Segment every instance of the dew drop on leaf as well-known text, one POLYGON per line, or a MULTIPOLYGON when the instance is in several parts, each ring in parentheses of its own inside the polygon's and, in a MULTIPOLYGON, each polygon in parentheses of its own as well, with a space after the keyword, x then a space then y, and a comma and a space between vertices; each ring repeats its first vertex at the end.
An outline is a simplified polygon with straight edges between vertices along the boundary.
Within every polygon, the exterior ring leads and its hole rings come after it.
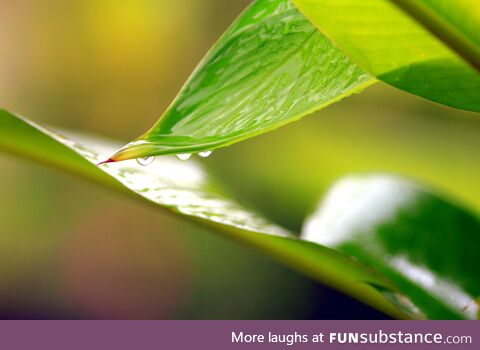
POLYGON ((142 166, 146 166, 152 163, 155 158, 154 156, 149 156, 151 157, 137 158, 136 160, 138 164, 142 166))
POLYGON ((188 160, 191 156, 191 154, 185 153, 179 153, 181 154, 176 154, 176 157, 180 160, 188 160))
POLYGON ((198 155, 203 158, 205 158, 209 157, 212 153, 212 151, 202 151, 204 152, 199 152, 198 155))

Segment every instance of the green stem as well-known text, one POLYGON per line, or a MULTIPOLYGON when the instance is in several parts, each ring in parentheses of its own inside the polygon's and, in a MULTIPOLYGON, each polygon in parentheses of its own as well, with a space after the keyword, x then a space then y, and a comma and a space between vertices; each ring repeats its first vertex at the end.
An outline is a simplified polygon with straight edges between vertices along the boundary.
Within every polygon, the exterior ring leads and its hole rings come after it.
POLYGON ((480 73, 480 48, 467 37, 434 11, 433 11, 420 0, 391 0, 395 5, 408 14, 454 51, 480 73))

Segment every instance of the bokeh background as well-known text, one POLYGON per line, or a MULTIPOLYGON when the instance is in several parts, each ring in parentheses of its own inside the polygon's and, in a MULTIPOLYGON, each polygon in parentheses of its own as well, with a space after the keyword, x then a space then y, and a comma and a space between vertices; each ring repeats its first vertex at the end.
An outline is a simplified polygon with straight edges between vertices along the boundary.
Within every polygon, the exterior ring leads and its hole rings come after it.
MULTIPOLYGON (((137 204, 96 186, 40 166, 0 154, 0 318, 159 319, 271 319, 282 318, 303 319, 386 318, 382 314, 282 266, 253 250, 225 240, 206 230, 154 209, 137 204)), ((24 115, 38 122, 129 141, 150 127, 167 106, 202 56, 249 1, 245 0, 16 0, 0 0, 0 106, 24 115)), ((434 105, 378 83, 363 93, 346 99, 297 123, 216 152, 203 162, 238 196, 278 223, 298 232, 304 219, 328 187, 338 178, 351 172, 384 171, 394 172, 423 181, 475 211, 480 210, 480 186, 478 154, 480 147, 480 120, 477 116, 434 105)))

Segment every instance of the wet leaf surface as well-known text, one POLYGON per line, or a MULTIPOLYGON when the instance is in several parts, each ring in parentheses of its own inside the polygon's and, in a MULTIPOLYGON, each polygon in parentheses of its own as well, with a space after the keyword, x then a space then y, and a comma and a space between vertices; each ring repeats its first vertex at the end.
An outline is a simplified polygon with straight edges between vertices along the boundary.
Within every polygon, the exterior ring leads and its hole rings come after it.
POLYGON ((343 53, 333 46, 294 6, 290 0, 257 0, 242 14, 213 47, 196 69, 172 104, 151 130, 124 148, 111 158, 115 161, 164 154, 189 153, 213 150, 275 129, 322 108, 366 87, 376 81, 354 63, 343 53))

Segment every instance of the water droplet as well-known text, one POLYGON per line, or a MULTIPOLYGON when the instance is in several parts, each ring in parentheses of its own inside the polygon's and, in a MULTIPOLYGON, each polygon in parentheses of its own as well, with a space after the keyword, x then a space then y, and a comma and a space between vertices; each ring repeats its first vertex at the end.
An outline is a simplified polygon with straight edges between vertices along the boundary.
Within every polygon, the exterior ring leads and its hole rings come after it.
POLYGON ((212 153, 212 151, 202 151, 204 152, 199 152, 198 155, 203 158, 205 158, 209 157, 212 153))
POLYGON ((188 160, 191 156, 191 154, 186 153, 182 153, 180 154, 176 154, 176 157, 180 160, 185 161, 183 160, 188 160))
POLYGON ((154 156, 149 156, 151 157, 137 158, 136 160, 138 164, 142 166, 146 166, 152 163, 155 158, 154 156))

